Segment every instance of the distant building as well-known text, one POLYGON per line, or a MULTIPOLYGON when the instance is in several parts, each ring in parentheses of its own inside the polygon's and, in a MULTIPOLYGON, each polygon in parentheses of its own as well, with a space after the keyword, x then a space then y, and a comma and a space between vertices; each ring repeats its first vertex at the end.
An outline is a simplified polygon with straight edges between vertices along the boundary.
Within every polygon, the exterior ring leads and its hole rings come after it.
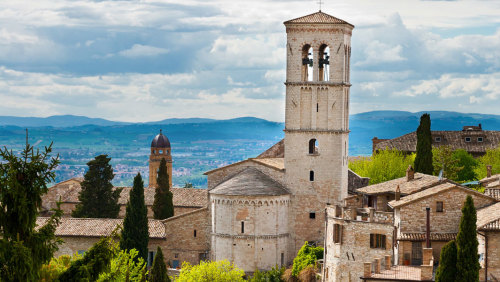
MULTIPOLYGON (((481 124, 477 126, 464 126, 462 131, 431 131, 432 137, 432 145, 435 147, 446 145, 450 146, 454 150, 459 149, 463 149, 475 157, 479 157, 485 154, 487 149, 492 149, 498 147, 500 143, 500 131, 491 131, 483 130, 481 124)), ((375 136, 372 140, 372 148, 373 152, 386 149, 395 149, 407 153, 416 153, 417 136, 415 131, 393 139, 379 139, 375 136)))

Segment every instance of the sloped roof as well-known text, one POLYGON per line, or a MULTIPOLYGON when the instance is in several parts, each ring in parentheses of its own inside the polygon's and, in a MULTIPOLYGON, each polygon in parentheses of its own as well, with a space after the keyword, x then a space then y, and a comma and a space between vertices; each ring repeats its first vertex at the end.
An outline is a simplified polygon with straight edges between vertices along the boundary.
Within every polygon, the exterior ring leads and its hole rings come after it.
MULTIPOLYGON (((55 236, 68 236, 91 237, 99 237, 110 236, 117 227, 123 223, 123 219, 114 219, 92 218, 65 218, 61 218, 60 224, 56 227, 55 236)), ((148 219, 149 238, 157 238, 164 239, 166 236, 165 227, 160 220, 148 219)), ((38 217, 36 223, 40 229, 50 219, 47 217, 38 217)))
MULTIPOLYGON (((397 240, 400 241, 425 241, 426 239, 426 234, 424 233, 402 233, 398 236, 397 240)), ((455 240, 457 235, 457 233, 437 233, 431 232, 430 235, 430 240, 433 241, 448 241, 455 240)))
POLYGON ((399 184, 401 195, 407 195, 418 191, 438 184, 446 180, 439 180, 439 177, 420 173, 415 173, 413 180, 408 181, 406 176, 388 181, 385 182, 367 186, 356 190, 362 193, 371 195, 375 194, 388 193, 394 193, 399 184))
POLYGON ((290 20, 284 22, 285 25, 290 24, 302 24, 300 23, 309 24, 346 24, 351 26, 354 27, 353 25, 345 21, 320 11, 315 13, 304 16, 290 20))
POLYGON ((479 182, 484 186, 496 181, 500 181, 500 174, 496 174, 492 175, 490 177, 486 177, 480 180, 479 182))
POLYGON ((477 213, 477 226, 478 230, 500 230, 500 202, 494 204, 484 208, 478 210, 477 213))
MULTIPOLYGON (((470 153, 485 153, 487 148, 488 149, 496 148, 500 142, 500 131, 490 131, 478 130, 474 131, 467 130, 463 131, 431 131, 433 139, 432 144, 434 146, 448 145, 454 150, 459 149, 463 149, 470 153), (471 142, 465 142, 465 137, 471 137, 471 142), (476 137, 483 137, 483 142, 478 142, 476 137), (441 141, 436 143, 435 137, 441 137, 441 141)), ((383 150, 387 148, 408 152, 415 152, 417 139, 416 132, 412 132, 393 139, 388 139, 375 145, 374 150, 383 150)))
POLYGON ((500 188, 486 188, 484 194, 494 198, 500 201, 500 188))
POLYGON ((209 193, 219 195, 227 195, 234 196, 238 195, 243 196, 275 196, 289 194, 289 192, 279 183, 257 169, 255 168, 247 168, 213 188, 209 193))
POLYGON ((464 191, 470 193, 476 194, 477 196, 491 198, 489 199, 496 200, 493 198, 476 191, 454 183, 448 182, 447 182, 431 187, 416 193, 411 194, 407 196, 403 197, 398 201, 394 200, 388 203, 392 208, 400 207, 421 199, 440 193, 444 192, 451 189, 459 189, 464 191))
POLYGON ((284 139, 281 139, 281 140, 262 153, 256 157, 256 159, 263 158, 284 158, 284 139))
POLYGON ((254 159, 251 159, 252 161, 265 165, 265 166, 279 170, 283 170, 285 169, 284 164, 284 158, 258 158, 254 159))

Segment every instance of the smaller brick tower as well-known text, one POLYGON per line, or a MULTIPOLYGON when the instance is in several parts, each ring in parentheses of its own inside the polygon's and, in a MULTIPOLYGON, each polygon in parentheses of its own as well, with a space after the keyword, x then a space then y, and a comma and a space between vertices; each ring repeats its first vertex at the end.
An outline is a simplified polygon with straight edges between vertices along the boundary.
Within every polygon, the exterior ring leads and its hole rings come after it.
POLYGON ((169 184, 172 188, 172 166, 171 147, 169 139, 163 134, 161 129, 160 132, 153 140, 151 144, 151 151, 149 161, 149 188, 156 188, 157 180, 157 174, 160 164, 161 159, 166 159, 167 172, 169 176, 169 184))

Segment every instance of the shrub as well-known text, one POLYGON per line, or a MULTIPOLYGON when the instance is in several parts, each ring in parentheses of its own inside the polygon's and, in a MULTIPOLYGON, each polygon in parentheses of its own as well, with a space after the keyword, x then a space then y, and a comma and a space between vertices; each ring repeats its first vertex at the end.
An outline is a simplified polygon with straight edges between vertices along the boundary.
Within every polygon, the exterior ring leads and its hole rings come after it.
POLYGON ((236 282, 240 281, 241 282, 245 281, 243 278, 245 274, 244 271, 238 268, 233 264, 226 260, 221 261, 201 261, 199 265, 192 265, 185 261, 182 265, 182 270, 179 276, 175 281, 178 282, 189 282, 193 281, 202 282, 230 282, 234 281, 236 282))
POLYGON ((298 277, 301 282, 315 282, 316 280, 316 274, 317 270, 315 266, 313 265, 308 265, 307 267, 300 271, 298 277))
POLYGON ((292 275, 298 277, 299 273, 304 269, 310 265, 315 266, 317 260, 323 258, 323 254, 324 250, 322 247, 318 247, 310 246, 307 241, 306 241, 299 251, 293 262, 292 275))

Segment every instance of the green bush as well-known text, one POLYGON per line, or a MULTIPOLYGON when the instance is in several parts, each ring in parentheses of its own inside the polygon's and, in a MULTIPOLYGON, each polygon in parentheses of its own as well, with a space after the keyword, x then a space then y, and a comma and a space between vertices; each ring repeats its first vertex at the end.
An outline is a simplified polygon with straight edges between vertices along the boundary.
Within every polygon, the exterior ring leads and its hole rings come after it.
POLYGON ((302 270, 311 265, 315 267, 316 261, 323 258, 323 254, 324 250, 322 247, 318 247, 310 246, 307 241, 306 241, 299 251, 293 262, 292 275, 297 277, 302 270))
POLYGON ((199 265, 192 265, 185 261, 182 265, 182 270, 179 276, 175 281, 178 282, 190 282, 194 281, 201 282, 232 282, 245 281, 243 278, 245 274, 244 271, 238 268, 233 264, 226 260, 221 261, 201 261, 199 265))
POLYGON ((281 268, 276 265, 275 267, 268 271, 264 271, 262 272, 257 269, 254 273, 254 274, 249 280, 249 281, 254 282, 283 282, 282 275, 283 275, 285 271, 285 267, 281 267, 281 268))
POLYGON ((42 265, 40 272, 40 281, 47 282, 51 281, 55 281, 61 274, 69 268, 72 262, 81 258, 81 257, 77 252, 72 256, 66 255, 62 255, 56 258, 54 256, 49 263, 42 265))
POLYGON ((97 281, 102 282, 109 282, 132 281, 146 281, 147 270, 146 269, 146 264, 142 258, 138 256, 139 252, 135 249, 131 249, 130 251, 122 250, 111 260, 110 269, 109 271, 101 273, 97 281))

